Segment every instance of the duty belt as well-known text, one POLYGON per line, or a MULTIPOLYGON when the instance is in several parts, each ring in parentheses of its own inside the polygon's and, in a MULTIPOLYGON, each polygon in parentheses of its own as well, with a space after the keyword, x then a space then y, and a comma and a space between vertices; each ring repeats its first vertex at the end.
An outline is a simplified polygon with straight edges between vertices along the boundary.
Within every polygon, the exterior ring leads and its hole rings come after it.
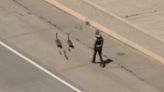
POLYGON ((96 47, 101 47, 103 45, 99 44, 101 45, 96 45, 96 47))

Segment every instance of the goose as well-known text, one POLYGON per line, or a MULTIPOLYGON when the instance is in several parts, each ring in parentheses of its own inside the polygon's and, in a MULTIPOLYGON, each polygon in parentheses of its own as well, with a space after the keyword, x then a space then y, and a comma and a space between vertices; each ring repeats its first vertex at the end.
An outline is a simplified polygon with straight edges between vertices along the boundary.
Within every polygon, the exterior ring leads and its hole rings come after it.
POLYGON ((67 42, 69 47, 74 48, 74 46, 72 42, 69 38, 69 32, 68 34, 68 38, 67 42))
POLYGON ((58 38, 58 33, 56 33, 56 45, 60 48, 62 48, 62 44, 60 40, 58 38))

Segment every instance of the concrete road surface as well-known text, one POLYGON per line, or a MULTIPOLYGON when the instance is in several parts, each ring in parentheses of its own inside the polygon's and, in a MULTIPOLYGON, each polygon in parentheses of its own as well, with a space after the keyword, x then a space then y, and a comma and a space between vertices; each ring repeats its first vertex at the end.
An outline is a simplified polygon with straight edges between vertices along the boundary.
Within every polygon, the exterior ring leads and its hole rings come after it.
POLYGON ((0 46, 0 92, 75 92, 75 91, 64 84, 60 82, 56 79, 55 79, 46 73, 42 71, 38 68, 28 62, 17 55, 1 45, 0 46))
MULTIPOLYGON (((164 1, 162 0, 140 0, 123 0, 125 1, 119 0, 55 0, 55 1, 59 2, 64 5, 88 18, 93 21, 113 31, 105 30, 104 29, 98 26, 96 26, 103 30, 110 35, 131 46, 145 53, 150 56, 155 58, 159 61, 163 63, 164 61, 164 48, 163 50, 164 44, 163 21, 163 7, 164 1), (116 32, 117 36, 114 34, 116 32)), ((50 1, 52 3, 54 0, 47 0, 45 1, 50 1)))
MULTIPOLYGON (((9 45, 23 54, 33 60, 40 65, 44 67, 53 73, 59 75, 63 79, 85 92, 160 92, 164 91, 163 87, 164 85, 164 70, 163 65, 152 58, 143 54, 132 48, 124 44, 104 33, 101 33, 104 38, 105 42, 103 50, 103 57, 107 62, 105 68, 101 68, 98 63, 97 64, 93 64, 90 62, 92 58, 93 52, 93 48, 94 36, 95 28, 86 25, 81 21, 72 16, 71 16, 57 8, 50 5, 41 0, 0 0, 0 36, 2 41, 9 44, 9 45), (75 49, 68 50, 67 39, 67 33, 70 33, 70 38, 75 46, 75 49), (63 49, 60 49, 56 46, 55 41, 56 38, 55 35, 58 31, 59 37, 63 45, 63 49), (108 58, 113 60, 113 62, 109 62, 108 58)), ((36 92, 37 88, 29 92, 36 92)), ((51 83, 49 80, 44 83, 51 83)), ((99 63, 99 58, 97 58, 97 62, 99 63)), ((27 85, 28 81, 24 84, 27 85)), ((48 90, 43 92, 49 92, 48 90)), ((24 66, 19 65, 23 68, 24 66)), ((62 92, 61 90, 57 92, 62 92)))

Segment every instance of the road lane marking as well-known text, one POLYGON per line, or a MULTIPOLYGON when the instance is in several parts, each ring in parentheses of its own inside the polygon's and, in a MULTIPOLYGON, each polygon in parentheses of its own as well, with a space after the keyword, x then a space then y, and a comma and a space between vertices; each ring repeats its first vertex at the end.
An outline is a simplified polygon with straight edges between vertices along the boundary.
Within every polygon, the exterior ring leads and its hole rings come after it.
POLYGON ((23 59, 27 61, 33 65, 41 70, 52 77, 58 80, 59 81, 72 89, 77 92, 82 92, 82 91, 70 84, 64 80, 54 74, 41 66, 33 61, 33 60, 30 59, 25 56, 11 47, 3 42, 1 41, 0 40, 0 45, 1 45, 9 50, 17 55, 23 59))

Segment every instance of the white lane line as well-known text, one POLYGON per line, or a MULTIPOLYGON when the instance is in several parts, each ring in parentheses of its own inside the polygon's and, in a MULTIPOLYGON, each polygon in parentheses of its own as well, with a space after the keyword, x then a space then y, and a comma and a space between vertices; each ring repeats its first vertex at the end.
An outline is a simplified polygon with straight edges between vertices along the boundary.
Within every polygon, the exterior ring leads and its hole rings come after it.
POLYGON ((70 84, 59 77, 49 71, 36 63, 32 60, 28 58, 14 49, 8 45, 1 41, 0 40, 0 45, 1 45, 8 49, 20 57, 27 61, 33 65, 46 73, 56 79, 64 84, 72 89, 77 92, 82 92, 82 91, 70 84))

